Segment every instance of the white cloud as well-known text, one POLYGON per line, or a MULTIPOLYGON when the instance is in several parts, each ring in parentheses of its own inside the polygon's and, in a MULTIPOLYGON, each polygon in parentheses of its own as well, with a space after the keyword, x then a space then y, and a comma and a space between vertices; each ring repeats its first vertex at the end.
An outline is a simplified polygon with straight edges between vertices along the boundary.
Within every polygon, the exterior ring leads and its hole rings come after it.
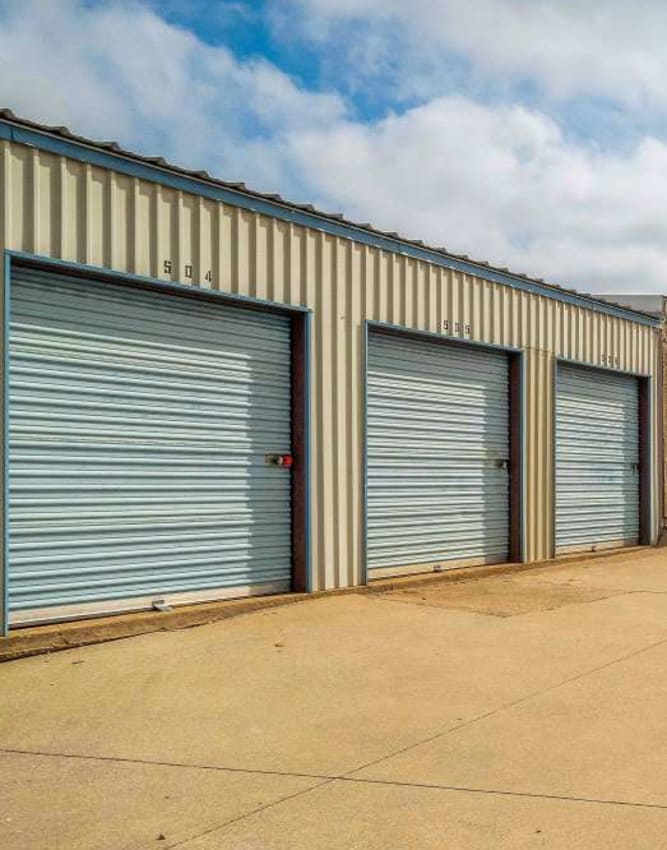
POLYGON ((68 124, 79 133, 98 138, 116 139, 143 152, 162 155, 193 166, 209 167, 233 179, 257 180, 274 189, 281 169, 274 163, 282 135, 307 124, 312 128, 343 116, 345 106, 337 95, 312 93, 299 88, 277 68, 261 60, 239 62, 226 47, 210 47, 191 33, 165 22, 154 11, 137 3, 113 2, 88 6, 81 0, 60 0, 57 4, 36 0, 10 0, 0 4, 0 98, 18 113, 48 123, 68 124), (265 145, 261 159, 252 150, 253 137, 275 139, 275 145, 265 145))
POLYGON ((300 162, 308 181, 324 199, 337 202, 353 218, 370 219, 383 228, 399 230, 453 250, 543 276, 598 289, 657 289, 664 285, 664 270, 667 259, 667 146, 656 139, 645 139, 630 156, 606 155, 567 143, 557 125, 547 116, 518 107, 486 107, 462 98, 443 98, 368 126, 340 122, 334 127, 293 136, 290 151, 293 160, 300 162))
MULTIPOLYGON (((601 291, 646 291, 663 289, 667 255, 667 145, 658 138, 645 137, 628 153, 611 153, 571 142, 548 114, 517 105, 480 104, 464 96, 435 96, 416 108, 369 122, 353 118, 340 95, 307 90, 266 61, 240 61, 229 49, 203 44, 194 34, 167 23, 145 6, 116 2, 87 6, 80 0, 62 0, 57 4, 0 1, 0 100, 17 112, 40 121, 69 124, 74 131, 96 138, 113 138, 141 152, 160 154, 187 167, 207 168, 225 179, 242 179, 255 188, 277 191, 376 225, 565 284, 601 291)), ((337 0, 351 6, 363 0, 337 0)))
POLYGON ((289 20, 298 22, 311 39, 326 41, 334 33, 341 35, 340 25, 346 25, 343 47, 358 54, 361 40, 373 35, 373 67, 376 71, 400 68, 399 84, 406 85, 406 80, 414 73, 413 95, 438 84, 437 75, 442 66, 443 51, 454 51, 471 63, 477 83, 483 78, 492 85, 499 74, 536 83, 552 96, 600 95, 632 106, 667 106, 667 52, 663 46, 667 29, 667 5, 661 0, 473 0, 289 0, 273 10, 278 22, 297 6, 301 14, 289 13, 289 20), (383 39, 384 51, 377 45, 383 39))

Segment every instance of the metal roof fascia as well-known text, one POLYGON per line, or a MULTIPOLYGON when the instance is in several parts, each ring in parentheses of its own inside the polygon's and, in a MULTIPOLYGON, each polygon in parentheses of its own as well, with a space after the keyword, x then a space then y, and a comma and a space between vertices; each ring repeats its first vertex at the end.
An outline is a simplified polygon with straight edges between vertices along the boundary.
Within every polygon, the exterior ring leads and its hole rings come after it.
POLYGON ((59 138, 48 132, 25 128, 2 118, 0 122, 0 138, 65 156, 104 168, 206 197, 306 227, 320 230, 330 234, 455 270, 497 283, 598 312, 614 316, 648 326, 659 326, 660 320, 649 316, 599 301, 577 293, 564 291, 469 261, 457 259, 449 255, 358 228, 354 224, 333 221, 322 215, 299 210, 285 203, 263 199, 204 179, 182 174, 168 167, 141 162, 126 154, 103 151, 81 141, 59 138))

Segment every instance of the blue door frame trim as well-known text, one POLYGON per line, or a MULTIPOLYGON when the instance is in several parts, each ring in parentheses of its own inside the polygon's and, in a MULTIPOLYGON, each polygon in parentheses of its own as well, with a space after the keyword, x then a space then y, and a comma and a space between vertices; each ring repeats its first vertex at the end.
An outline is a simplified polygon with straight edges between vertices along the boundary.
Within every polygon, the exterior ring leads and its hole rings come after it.
POLYGON ((311 549, 312 536, 311 527, 311 520, 312 516, 311 501, 312 496, 311 485, 312 460, 311 455, 311 436, 312 420, 311 415, 312 397, 311 393, 312 335, 313 314, 310 309, 303 310, 294 311, 294 318, 303 321, 304 337, 304 394, 303 409, 300 414, 303 418, 304 426, 304 443, 303 450, 305 461, 305 499, 303 523, 304 527, 306 559, 306 581, 305 592, 310 594, 313 590, 313 569, 311 549))
POLYGON ((658 326, 661 320, 634 311, 600 301, 572 291, 563 290, 468 260, 460 259, 442 252, 358 227, 350 222, 333 220, 325 215, 298 209, 287 202, 274 201, 225 186, 212 180, 181 174, 174 168, 146 163, 133 158, 128 154, 108 152, 75 140, 65 139, 51 134, 13 124, 5 119, 0 119, 0 138, 36 148, 130 176, 215 200, 275 218, 375 247, 396 254, 400 254, 565 303, 649 326, 658 326))
POLYGON ((12 265, 30 266, 48 271, 59 271, 74 277, 90 277, 95 284, 118 283, 148 290, 195 298, 288 316, 304 322, 305 340, 305 397, 304 401, 305 459, 306 464, 304 529, 306 540, 306 582, 309 593, 313 587, 311 541, 311 420, 311 339, 312 309, 303 306, 280 304, 261 299, 239 295, 110 270, 106 268, 69 262, 17 251, 5 250, 3 254, 4 284, 3 302, 4 306, 3 329, 4 333, 3 418, 4 423, 3 442, 3 533, 4 571, 2 593, 2 627, 0 634, 7 636, 9 629, 9 471, 10 375, 11 362, 10 355, 11 289, 12 265))
MULTIPOLYGON (((527 412, 526 374, 526 353, 524 349, 451 336, 431 331, 425 331, 374 320, 365 320, 363 335, 363 410, 362 414, 363 456, 362 500, 363 510, 362 535, 363 557, 362 582, 367 585, 369 580, 367 559, 368 561, 368 366, 369 338, 372 331, 436 342, 461 348, 470 347, 506 354, 519 359, 519 420, 518 424, 520 453, 519 498, 520 543, 520 561, 525 563, 527 554, 526 542, 527 502, 526 498, 527 468, 526 416, 527 412)), ((510 428, 516 423, 510 423, 510 428)))
POLYGON ((3 319, 3 434, 2 438, 3 444, 3 559, 2 613, 2 635, 7 635, 9 628, 9 461, 10 439, 9 431, 10 365, 10 348, 9 344, 11 313, 10 282, 11 276, 11 255, 5 250, 3 258, 4 281, 3 302, 4 310, 3 319))

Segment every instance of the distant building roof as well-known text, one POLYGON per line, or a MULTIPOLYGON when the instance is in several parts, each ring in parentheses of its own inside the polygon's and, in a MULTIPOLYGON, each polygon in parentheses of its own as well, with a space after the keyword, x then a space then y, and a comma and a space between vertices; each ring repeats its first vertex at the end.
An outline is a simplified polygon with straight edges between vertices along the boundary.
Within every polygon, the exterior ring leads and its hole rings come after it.
POLYGON ((623 306, 633 310, 637 310, 662 318, 667 315, 667 296, 660 294, 615 294, 603 295, 598 294, 597 297, 614 304, 623 306))

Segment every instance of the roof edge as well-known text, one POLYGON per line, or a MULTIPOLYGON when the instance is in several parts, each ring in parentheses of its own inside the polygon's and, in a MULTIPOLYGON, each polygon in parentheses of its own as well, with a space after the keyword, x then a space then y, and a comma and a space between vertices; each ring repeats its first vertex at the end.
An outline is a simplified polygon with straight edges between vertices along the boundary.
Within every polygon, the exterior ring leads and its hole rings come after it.
POLYGON ((607 301, 499 267, 461 255, 452 254, 441 248, 432 247, 418 240, 411 240, 396 233, 377 230, 371 225, 352 222, 340 215, 323 212, 308 204, 302 205, 287 201, 278 195, 261 193, 248 188, 242 183, 231 183, 214 178, 205 171, 191 171, 169 163, 161 157, 146 157, 121 148, 116 142, 97 142, 71 133, 67 128, 44 125, 18 117, 9 109, 0 109, 0 138, 55 153, 152 182, 156 182, 300 225, 431 263, 562 302, 651 326, 659 326, 660 320, 650 313, 607 301))

